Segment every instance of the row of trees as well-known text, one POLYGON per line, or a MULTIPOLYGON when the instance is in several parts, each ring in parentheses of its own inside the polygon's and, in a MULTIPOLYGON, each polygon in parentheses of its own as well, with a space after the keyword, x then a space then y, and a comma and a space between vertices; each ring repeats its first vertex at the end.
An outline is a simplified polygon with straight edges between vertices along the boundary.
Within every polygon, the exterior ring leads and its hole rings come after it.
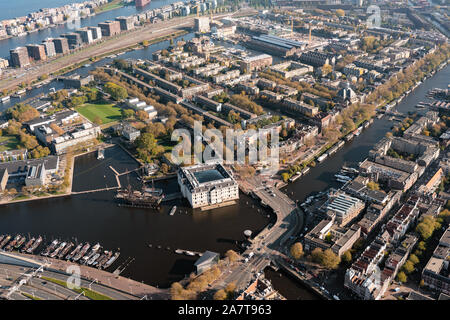
POLYGON ((319 264, 324 267, 328 269, 336 269, 339 265, 341 260, 339 256, 337 255, 330 249, 323 250, 319 248, 315 248, 311 253, 311 257, 312 261, 319 264))
MULTIPOLYGON (((225 259, 220 260, 218 264, 205 271, 200 275, 191 274, 187 285, 183 286, 178 282, 173 283, 170 289, 171 300, 193 300, 197 299, 199 295, 207 289, 209 285, 218 279, 221 275, 225 266, 234 263, 239 257, 234 251, 230 250, 226 254, 225 259)), ((215 295, 215 299, 220 300, 230 299, 234 298, 234 294, 236 286, 234 283, 230 283, 223 291, 219 290, 215 295)))

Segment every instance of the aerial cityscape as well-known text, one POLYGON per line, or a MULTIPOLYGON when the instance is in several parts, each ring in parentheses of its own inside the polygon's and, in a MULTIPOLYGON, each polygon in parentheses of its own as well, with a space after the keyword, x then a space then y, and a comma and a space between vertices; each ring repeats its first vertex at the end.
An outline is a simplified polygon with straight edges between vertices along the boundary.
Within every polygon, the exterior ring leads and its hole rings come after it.
MULTIPOLYGON (((448 0, 113 0, 18 0, 14 3, 0 3, 0 300, 186 300, 190 301, 323 300, 450 300, 450 4, 448 0)), ((178 314, 203 314, 186 306, 178 314)), ((252 314, 270 314, 270 309, 255 309, 252 314)))

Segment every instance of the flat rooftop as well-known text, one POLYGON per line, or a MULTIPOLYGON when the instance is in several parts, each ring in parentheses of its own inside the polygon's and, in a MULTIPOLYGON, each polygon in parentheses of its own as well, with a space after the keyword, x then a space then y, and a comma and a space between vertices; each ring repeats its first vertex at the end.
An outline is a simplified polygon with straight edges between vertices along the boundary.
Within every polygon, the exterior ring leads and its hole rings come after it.
POLYGON ((193 173, 195 177, 200 184, 223 179, 227 178, 221 172, 216 169, 210 169, 208 170, 195 172, 193 173))

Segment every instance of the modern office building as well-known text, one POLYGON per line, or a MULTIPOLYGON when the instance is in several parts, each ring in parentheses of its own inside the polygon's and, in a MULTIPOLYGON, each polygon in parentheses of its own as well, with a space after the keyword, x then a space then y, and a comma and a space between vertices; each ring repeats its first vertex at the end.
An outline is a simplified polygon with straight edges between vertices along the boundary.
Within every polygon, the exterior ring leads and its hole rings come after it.
POLYGON ((54 43, 52 40, 48 39, 43 41, 42 44, 43 45, 45 50, 45 55, 46 53, 47 57, 52 57, 56 55, 56 52, 54 43))
POLYGON ((11 65, 11 66, 21 68, 30 65, 30 61, 27 48, 25 47, 18 47, 10 51, 11 65))
POLYGON ((67 38, 62 37, 60 38, 56 38, 52 40, 54 44, 56 53, 61 54, 65 54, 69 52, 70 51, 69 47, 68 40, 67 38))
POLYGON ((134 22, 133 17, 129 16, 130 17, 126 17, 120 16, 122 17, 117 17, 115 20, 119 22, 121 31, 126 31, 134 29, 134 22))
POLYGON ((100 40, 102 37, 102 32, 100 27, 88 27, 89 30, 91 30, 92 36, 94 41, 100 40))
POLYGON ((73 32, 73 33, 62 34, 61 36, 67 39, 68 43, 70 49, 75 49, 81 46, 82 44, 82 42, 81 35, 77 33, 73 32))
POLYGON ((106 21, 102 23, 100 23, 97 25, 101 28, 102 34, 102 36, 107 36, 105 37, 113 36, 119 34, 120 34, 121 30, 120 23, 119 21, 106 21))
POLYGON ((189 202, 193 208, 199 208, 214 205, 219 205, 234 204, 234 200, 239 199, 239 190, 238 185, 231 173, 227 171, 223 165, 218 163, 204 164, 199 164, 188 167, 181 167, 178 171, 178 181, 182 194, 189 202))
POLYGON ((28 52, 28 56, 34 60, 37 61, 45 61, 47 58, 47 56, 45 52, 45 46, 43 45, 35 44, 31 44, 26 46, 28 52))
POLYGON ((92 34, 92 30, 88 28, 81 28, 75 31, 77 32, 80 36, 83 43, 90 44, 94 42, 94 39, 92 34))

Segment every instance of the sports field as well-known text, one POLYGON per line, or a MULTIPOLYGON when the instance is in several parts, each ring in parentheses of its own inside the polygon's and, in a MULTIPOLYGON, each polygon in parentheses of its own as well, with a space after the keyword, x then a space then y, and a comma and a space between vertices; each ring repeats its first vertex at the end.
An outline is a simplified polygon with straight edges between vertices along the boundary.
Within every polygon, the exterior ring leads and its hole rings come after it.
POLYGON ((97 117, 101 119, 103 125, 111 122, 120 120, 122 117, 121 112, 121 108, 120 108, 113 104, 91 104, 87 103, 77 108, 75 110, 88 119, 93 122, 97 117))

